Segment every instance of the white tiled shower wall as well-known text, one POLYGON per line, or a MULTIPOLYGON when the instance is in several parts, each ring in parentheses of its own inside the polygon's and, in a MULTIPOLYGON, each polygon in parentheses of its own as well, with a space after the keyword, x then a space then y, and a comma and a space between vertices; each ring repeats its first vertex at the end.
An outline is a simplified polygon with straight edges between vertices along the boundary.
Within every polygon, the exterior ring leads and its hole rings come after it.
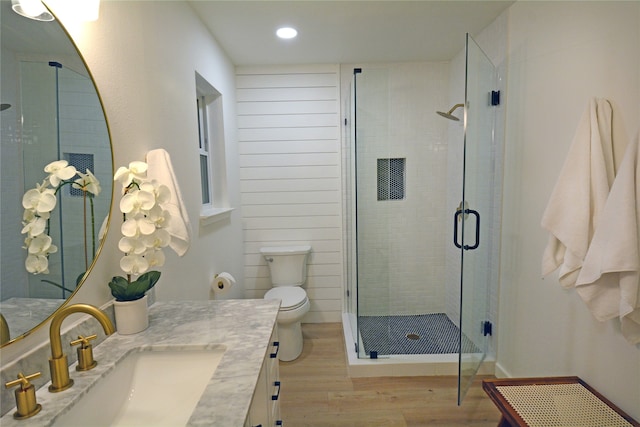
MULTIPOLYGON (((10 266, 21 265, 24 255, 21 247, 23 243, 19 233, 23 209, 20 203, 5 203, 3 198, 7 197, 13 200, 21 200, 22 194, 21 178, 22 174, 22 164, 14 160, 21 157, 18 123, 19 112, 14 100, 18 99, 19 92, 17 84, 9 84, 18 80, 18 72, 15 61, 7 60, 13 56, 3 45, 2 50, 1 74, 2 78, 2 103, 8 103, 12 104, 11 108, 2 112, 1 120, 0 169, 2 173, 2 195, 3 201, 0 205, 0 232, 2 236, 0 251, 2 258, 1 266, 10 266)), ((14 296, 21 296, 22 289, 26 288, 26 276, 23 269, 0 267, 0 283, 2 283, 2 298, 14 296)))
MULTIPOLYGON (((415 314, 443 312, 445 308, 445 237, 446 209, 447 129, 445 120, 435 114, 437 110, 448 109, 448 82, 449 64, 445 62, 343 65, 341 74, 342 100, 343 109, 348 116, 354 67, 361 68, 363 72, 357 75, 358 127, 358 250, 360 255, 358 300, 360 315, 415 314), (404 158, 406 167, 405 186, 405 199, 377 201, 377 158, 404 158)), ((347 132, 343 149, 343 175, 348 176, 353 150, 351 139, 347 132)), ((345 240, 350 239, 351 227, 345 226, 345 240)), ((351 206, 350 194, 345 195, 345 206, 351 206)))

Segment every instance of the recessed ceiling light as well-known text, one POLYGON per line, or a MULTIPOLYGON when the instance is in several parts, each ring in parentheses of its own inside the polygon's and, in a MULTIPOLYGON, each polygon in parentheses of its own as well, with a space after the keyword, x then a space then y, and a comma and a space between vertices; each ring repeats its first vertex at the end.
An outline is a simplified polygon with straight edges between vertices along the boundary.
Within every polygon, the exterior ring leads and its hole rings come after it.
POLYGON ((291 27, 281 27, 276 31, 276 35, 280 38, 284 39, 288 39, 295 38, 297 35, 297 30, 291 27))

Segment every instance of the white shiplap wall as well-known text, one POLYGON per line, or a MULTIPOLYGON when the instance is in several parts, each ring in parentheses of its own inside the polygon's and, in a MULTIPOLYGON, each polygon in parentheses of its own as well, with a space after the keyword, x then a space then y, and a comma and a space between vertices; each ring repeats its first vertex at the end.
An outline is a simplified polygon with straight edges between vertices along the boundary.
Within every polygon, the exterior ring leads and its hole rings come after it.
POLYGON ((270 287, 268 266, 259 253, 260 247, 311 244, 312 253, 309 259, 307 281, 304 286, 311 302, 311 309, 302 322, 340 322, 342 307, 342 253, 340 121, 339 65, 321 65, 317 66, 243 67, 237 69, 237 108, 241 202, 245 255, 245 296, 249 298, 261 298, 270 287))

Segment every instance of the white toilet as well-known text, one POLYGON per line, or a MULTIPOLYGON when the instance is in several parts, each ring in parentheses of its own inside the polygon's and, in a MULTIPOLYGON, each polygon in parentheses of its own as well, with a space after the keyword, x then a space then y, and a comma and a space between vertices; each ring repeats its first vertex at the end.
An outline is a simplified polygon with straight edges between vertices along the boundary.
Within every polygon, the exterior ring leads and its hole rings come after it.
POLYGON ((277 318, 280 347, 278 352, 280 361, 290 361, 296 359, 302 351, 303 341, 301 326, 301 321, 304 315, 309 311, 310 305, 306 292, 302 287, 306 279, 307 273, 307 259, 312 247, 307 246, 269 247, 261 248, 260 251, 269 266, 272 288, 265 294, 264 299, 281 299, 281 304, 277 318))

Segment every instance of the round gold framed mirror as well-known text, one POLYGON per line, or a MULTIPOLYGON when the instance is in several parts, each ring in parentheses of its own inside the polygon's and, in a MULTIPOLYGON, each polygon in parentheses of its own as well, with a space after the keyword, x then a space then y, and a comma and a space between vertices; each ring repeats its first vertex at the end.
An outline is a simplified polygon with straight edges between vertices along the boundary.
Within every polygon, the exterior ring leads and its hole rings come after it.
POLYGON ((102 234, 105 230, 112 201, 113 156, 109 131, 102 103, 91 75, 73 42, 58 20, 43 22, 29 19, 12 12, 10 1, 2 0, 0 4, 2 54, 1 59, 1 114, 0 173, 3 181, 0 196, 0 313, 8 328, 9 337, 4 337, 2 345, 6 345, 26 335, 45 321, 72 296, 83 283, 100 251, 102 234), (56 202, 43 208, 43 201, 34 201, 33 191, 53 193, 56 202), (72 166, 78 172, 72 176, 68 174, 72 166))

